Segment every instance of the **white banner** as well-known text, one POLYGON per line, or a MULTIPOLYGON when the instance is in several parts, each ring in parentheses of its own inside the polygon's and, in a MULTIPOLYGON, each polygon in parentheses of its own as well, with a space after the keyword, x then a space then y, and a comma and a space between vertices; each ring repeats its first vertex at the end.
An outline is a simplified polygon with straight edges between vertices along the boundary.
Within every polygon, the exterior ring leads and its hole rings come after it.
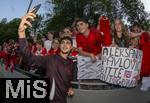
POLYGON ((97 60, 97 62, 93 63, 92 63, 90 58, 86 57, 79 56, 77 62, 78 60, 78 79, 99 79, 108 83, 128 87, 134 87, 137 85, 139 77, 141 67, 142 59, 142 51, 132 48, 108 47, 103 47, 102 52, 102 60, 97 60))
POLYGON ((101 72, 100 77, 101 80, 109 83, 118 85, 128 87, 135 87, 137 84, 139 79, 141 66, 142 60, 142 51, 141 51, 137 49, 131 48, 109 47, 103 47, 102 52, 102 64, 104 68, 101 68, 103 72, 101 72))
POLYGON ((101 62, 101 60, 97 60, 97 62, 93 63, 91 62, 91 58, 89 57, 78 56, 77 59, 78 74, 78 79, 99 79, 100 77, 100 70, 102 69, 100 69, 102 65, 101 62))

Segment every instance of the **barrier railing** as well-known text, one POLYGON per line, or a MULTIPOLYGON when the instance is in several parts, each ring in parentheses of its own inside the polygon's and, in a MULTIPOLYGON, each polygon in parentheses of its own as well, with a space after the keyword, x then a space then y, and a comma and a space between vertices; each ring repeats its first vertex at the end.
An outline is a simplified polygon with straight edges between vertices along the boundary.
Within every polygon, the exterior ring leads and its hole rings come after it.
POLYGON ((40 75, 34 74, 24 70, 18 67, 14 69, 19 72, 32 78, 42 78, 40 75))
MULTIPOLYGON (((67 101, 68 101, 67 103, 101 103, 135 103, 149 103, 150 99, 150 93, 148 92, 141 92, 139 88, 140 87, 139 85, 135 88, 127 89, 129 88, 123 88, 107 84, 103 82, 92 82, 94 83, 87 82, 83 82, 80 80, 78 81, 73 81, 71 82, 74 87, 75 87, 74 89, 75 93, 73 97, 68 97, 67 101), (86 89, 90 87, 90 91, 89 89, 86 89), (87 86, 85 89, 84 86, 87 86)), ((19 68, 16 68, 15 71, 16 74, 12 73, 13 74, 12 76, 13 78, 18 75, 19 76, 32 78, 40 78, 40 76, 35 74, 30 73, 19 68)), ((1 73, 3 72, 5 73, 4 65, 2 64, 0 64, 1 68, 0 76, 3 76, 5 78, 7 75, 10 79, 11 75, 10 76, 11 72, 7 71, 6 74, 1 73)))

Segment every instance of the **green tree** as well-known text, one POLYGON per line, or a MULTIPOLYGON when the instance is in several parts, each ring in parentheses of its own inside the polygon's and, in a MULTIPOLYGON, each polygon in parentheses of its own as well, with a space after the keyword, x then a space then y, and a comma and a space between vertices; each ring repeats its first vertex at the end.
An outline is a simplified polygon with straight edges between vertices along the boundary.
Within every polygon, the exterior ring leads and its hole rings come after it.
POLYGON ((20 22, 20 19, 18 18, 16 18, 14 19, 9 22, 8 23, 6 19, 5 23, 3 20, 4 20, 3 18, 1 22, 0 23, 0 44, 1 44, 5 41, 11 38, 11 39, 15 39, 16 40, 18 36, 18 26, 20 22))
POLYGON ((97 23, 98 17, 101 15, 105 15, 110 18, 111 22, 115 21, 113 20, 117 18, 118 18, 126 20, 130 23, 131 23, 136 20, 137 21, 144 25, 148 25, 147 22, 147 15, 144 9, 143 3, 139 0, 47 0, 47 2, 49 5, 53 5, 53 15, 50 15, 47 25, 47 29, 48 28, 55 30, 60 30, 66 26, 71 25, 75 17, 83 17, 88 19, 94 22, 95 23, 97 23))
POLYGON ((124 14, 125 15, 127 20, 131 23, 135 22, 133 21, 138 21, 144 28, 145 30, 147 28, 148 24, 147 25, 148 21, 147 18, 147 14, 144 10, 144 6, 142 2, 139 0, 133 0, 135 1, 131 0, 121 0, 121 4, 122 10, 124 14))
POLYGON ((40 35, 44 33, 45 27, 44 19, 44 15, 37 15, 37 16, 34 22, 33 23, 32 28, 31 29, 33 34, 35 35, 39 35, 40 33, 40 35))
POLYGON ((50 15, 54 17, 50 17, 50 20, 46 21, 48 22, 47 27, 47 28, 51 30, 51 29, 56 31, 60 30, 66 26, 71 25, 75 17, 82 17, 84 16, 83 11, 84 11, 84 7, 87 3, 87 2, 91 0, 62 0, 64 1, 60 0, 53 0, 50 2, 49 0, 46 2, 50 4, 52 3, 54 6, 53 11, 54 15, 50 15))

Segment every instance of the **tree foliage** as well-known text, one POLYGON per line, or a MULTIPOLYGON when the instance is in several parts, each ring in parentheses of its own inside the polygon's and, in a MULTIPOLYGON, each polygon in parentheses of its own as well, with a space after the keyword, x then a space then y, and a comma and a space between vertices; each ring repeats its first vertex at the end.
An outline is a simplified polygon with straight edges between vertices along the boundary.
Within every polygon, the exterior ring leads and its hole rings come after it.
MULTIPOLYGON (((16 18, 8 22, 7 23, 7 19, 5 18, 1 20, 0 23, 0 44, 4 43, 3 42, 8 40, 11 39, 17 40, 18 38, 18 27, 21 19, 20 18, 16 18)), ((44 16, 42 15, 37 15, 37 17, 35 21, 34 20, 32 28, 28 28, 26 31, 27 36, 33 33, 35 35, 43 34, 45 30, 45 25, 43 20, 44 16)))
POLYGON ((20 22, 20 19, 18 18, 16 18, 14 19, 9 22, 7 22, 7 19, 2 19, 0 22, 0 44, 1 44, 5 41, 11 38, 11 39, 15 39, 16 40, 18 36, 18 26, 20 22))
MULTIPOLYGON (((63 29, 63 28, 67 26, 71 26, 75 18, 80 17, 80 18, 84 18, 95 24, 97 24, 98 18, 99 16, 104 15, 108 17, 111 21, 112 22, 117 18, 124 19, 122 20, 128 21, 129 25, 131 22, 131 25, 134 21, 138 21, 144 28, 145 29, 150 28, 150 17, 148 17, 148 13, 145 12, 143 3, 139 0, 46 0, 46 1, 47 8, 53 6, 53 13, 50 8, 49 11, 47 13, 47 17, 46 17, 42 15, 38 15, 35 22, 33 22, 33 28, 26 30, 28 36, 31 32, 32 29, 34 35, 35 33, 36 35, 40 34, 44 34, 48 31, 47 30, 59 31, 63 29)), ((20 22, 20 18, 16 18, 8 22, 6 18, 5 18, 0 21, 0 43, 10 38, 17 39, 18 35, 18 26, 20 22)))
POLYGON ((147 19, 147 14, 144 10, 144 6, 142 2, 139 0, 47 0, 47 3, 55 5, 54 6, 53 10, 54 14, 49 18, 47 26, 48 29, 59 30, 60 30, 66 26, 71 25, 73 21, 76 17, 82 17, 94 22, 95 23, 97 23, 98 17, 101 15, 105 15, 110 18, 111 22, 112 22, 117 18, 119 18, 128 21, 128 23, 132 23, 136 20, 137 21, 141 24, 149 26, 149 23, 147 19))
POLYGON ((31 29, 34 35, 40 35, 44 33, 45 27, 44 19, 44 15, 37 15, 36 19, 35 20, 32 24, 32 28, 31 29))

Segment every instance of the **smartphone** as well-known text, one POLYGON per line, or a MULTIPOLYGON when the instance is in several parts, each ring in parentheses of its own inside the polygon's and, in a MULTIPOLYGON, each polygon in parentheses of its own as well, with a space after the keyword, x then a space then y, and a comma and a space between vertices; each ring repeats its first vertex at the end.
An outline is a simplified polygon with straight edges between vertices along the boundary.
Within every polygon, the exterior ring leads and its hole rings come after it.
MULTIPOLYGON (((35 14, 36 14, 41 6, 41 4, 39 4, 33 7, 31 12, 35 14)), ((32 23, 34 22, 30 19, 27 20, 31 23, 32 23)))
POLYGON ((35 15, 41 6, 41 4, 37 4, 39 5, 34 6, 32 10, 33 10, 32 13, 35 13, 35 15))

